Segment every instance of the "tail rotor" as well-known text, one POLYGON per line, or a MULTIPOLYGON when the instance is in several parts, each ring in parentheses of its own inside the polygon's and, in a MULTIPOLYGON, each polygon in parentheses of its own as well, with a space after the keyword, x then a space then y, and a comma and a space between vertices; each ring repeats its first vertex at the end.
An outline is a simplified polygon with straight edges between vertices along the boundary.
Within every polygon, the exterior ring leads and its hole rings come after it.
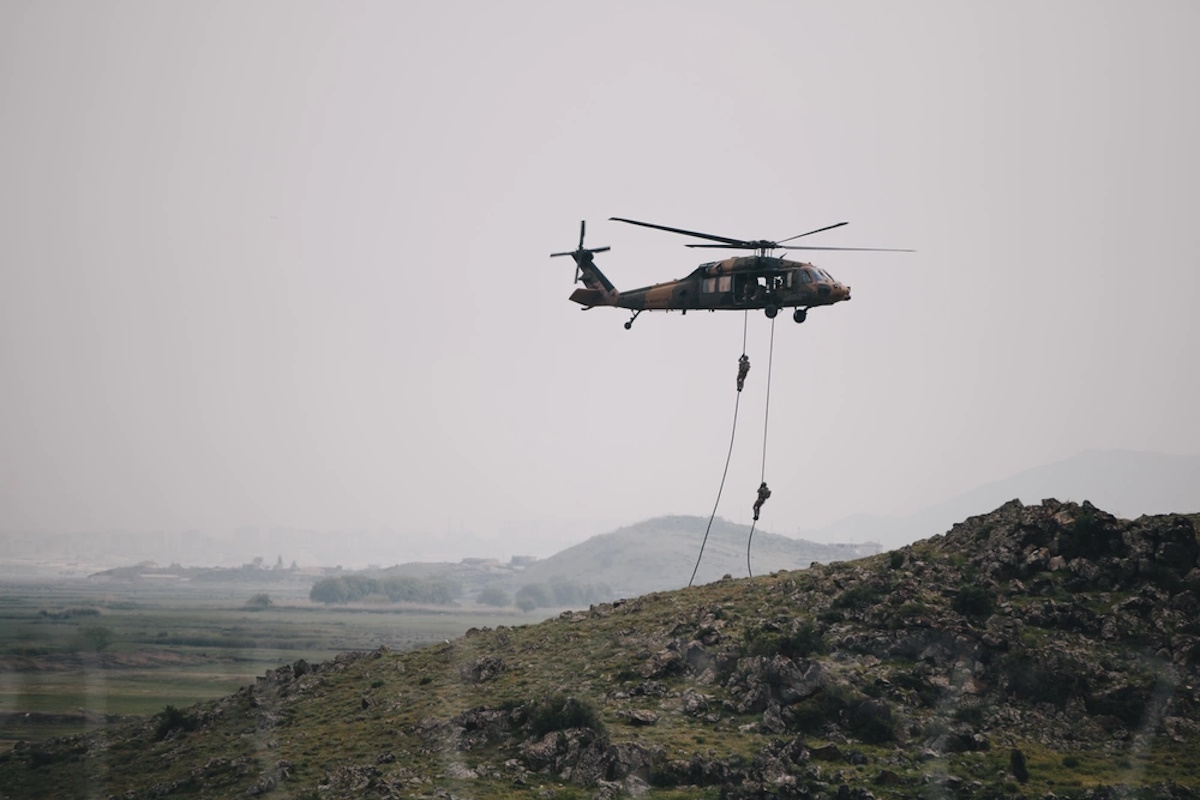
POLYGON ((584 264, 591 264, 593 254, 610 250, 609 246, 588 249, 584 247, 584 240, 586 228, 586 221, 581 219, 579 242, 576 250, 552 253, 550 257, 572 256, 576 263, 574 282, 579 283, 584 264))

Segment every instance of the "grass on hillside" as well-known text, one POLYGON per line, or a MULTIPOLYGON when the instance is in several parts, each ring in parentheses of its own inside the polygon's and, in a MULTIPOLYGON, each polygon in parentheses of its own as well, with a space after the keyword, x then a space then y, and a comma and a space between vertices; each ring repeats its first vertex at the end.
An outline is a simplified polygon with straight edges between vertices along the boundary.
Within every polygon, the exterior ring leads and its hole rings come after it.
MULTIPOLYGON (((721 713, 716 721, 683 714, 679 695, 696 683, 695 675, 662 675, 666 695, 624 697, 644 681, 644 668, 670 641, 688 641, 713 619, 720 620, 722 644, 737 643, 746 655, 770 641, 819 651, 818 629, 854 630, 854 614, 890 619, 895 615, 925 613, 889 596, 902 573, 888 555, 862 560, 845 572, 830 568, 722 582, 642 597, 589 612, 566 614, 539 624, 512 624, 493 618, 459 639, 404 652, 375 652, 353 660, 343 659, 276 689, 269 681, 218 702, 186 710, 187 715, 206 715, 204 724, 152 736, 154 722, 112 730, 109 748, 95 747, 82 768, 5 773, 13 781, 43 781, 38 791, 69 796, 89 780, 100 793, 119 793, 130 787, 194 780, 198 769, 211 793, 246 794, 252 779, 287 767, 287 795, 313 798, 344 769, 373 770, 394 780, 417 780, 413 793, 506 798, 552 789, 555 797, 592 797, 592 792, 541 772, 522 775, 528 785, 515 785, 503 762, 513 757, 512 743, 486 742, 468 750, 440 746, 437 736, 452 737, 451 720, 470 709, 532 707, 557 692, 576 698, 590 712, 585 717, 615 743, 635 742, 660 751, 660 762, 700 755, 749 763, 775 736, 761 732, 762 713, 739 715, 720 705, 728 690, 718 683, 698 687, 721 713), (464 678, 464 669, 484 657, 503 659, 506 668, 482 684, 464 678), (651 727, 634 727, 623 714, 631 709, 654 711, 660 720, 651 727)), ((1173 742, 1168 738, 1093 741, 1091 750, 1039 743, 1037 729, 1006 724, 989 727, 990 750, 929 758, 920 743, 931 733, 959 722, 981 727, 990 711, 947 699, 913 670, 916 661, 840 658, 836 654, 822 661, 843 697, 829 697, 830 707, 849 698, 888 696, 880 683, 921 696, 921 702, 893 703, 901 742, 840 741, 839 746, 862 754, 866 763, 820 765, 857 786, 872 786, 883 768, 896 774, 907 797, 949 780, 1001 789, 1008 795, 1076 795, 1097 784, 1149 784, 1166 778, 1200 784, 1195 742, 1173 742), (1024 752, 1030 776, 1024 787, 1008 772, 1011 747, 1024 752)), ((1115 643, 1094 645, 1117 664, 1141 657, 1115 643)), ((1042 631, 1019 647, 1047 647, 1070 638, 1042 631)), ((718 796, 717 788, 699 791, 656 790, 656 796, 718 796)), ((44 759, 84 757, 82 753, 45 748, 44 759)), ((816 725, 804 736, 810 746, 825 744, 816 725)), ((929 546, 912 549, 913 558, 940 558, 929 546)), ((980 620, 964 620, 964 631, 978 632, 980 620)), ((974 614, 979 598, 968 597, 963 609, 974 614)), ((927 591, 925 603, 951 603, 927 591)), ((394 615, 370 615, 373 624, 394 615)), ((893 796, 882 787, 875 796, 893 796)))

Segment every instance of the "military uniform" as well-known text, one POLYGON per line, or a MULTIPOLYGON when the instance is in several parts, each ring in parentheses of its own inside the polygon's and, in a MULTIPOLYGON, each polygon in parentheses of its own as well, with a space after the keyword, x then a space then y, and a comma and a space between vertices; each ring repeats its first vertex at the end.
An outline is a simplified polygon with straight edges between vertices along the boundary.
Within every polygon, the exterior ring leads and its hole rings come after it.
POLYGON ((771 493, 764 480, 760 485, 755 503, 753 507, 753 520, 758 521, 761 507, 770 496, 771 493))
POLYGON ((745 380, 750 368, 750 362, 747 355, 743 354, 740 358, 738 364, 737 387, 737 391, 740 392, 743 390, 745 380))

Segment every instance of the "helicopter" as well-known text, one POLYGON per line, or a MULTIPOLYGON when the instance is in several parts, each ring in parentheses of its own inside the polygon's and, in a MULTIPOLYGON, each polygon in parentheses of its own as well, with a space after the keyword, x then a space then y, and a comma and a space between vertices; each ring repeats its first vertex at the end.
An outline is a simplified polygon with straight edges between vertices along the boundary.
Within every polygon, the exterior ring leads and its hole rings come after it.
POLYGON ((610 247, 584 248, 586 221, 581 221, 579 242, 576 250, 552 253, 551 257, 571 256, 576 264, 575 283, 583 283, 568 298, 588 310, 598 306, 611 306, 630 310, 634 313, 623 325, 628 330, 644 310, 680 310, 684 315, 689 310, 735 310, 762 309, 768 318, 775 318, 781 309, 794 308, 793 321, 803 324, 809 309, 850 300, 850 287, 837 281, 826 271, 809 263, 788 260, 771 255, 777 249, 798 250, 909 252, 913 250, 886 248, 825 247, 784 244, 797 239, 843 226, 848 222, 836 223, 780 240, 743 240, 618 217, 609 217, 614 221, 695 237, 712 243, 688 243, 687 247, 754 251, 752 255, 702 263, 688 276, 675 280, 620 292, 595 264, 594 254, 607 251, 610 247))

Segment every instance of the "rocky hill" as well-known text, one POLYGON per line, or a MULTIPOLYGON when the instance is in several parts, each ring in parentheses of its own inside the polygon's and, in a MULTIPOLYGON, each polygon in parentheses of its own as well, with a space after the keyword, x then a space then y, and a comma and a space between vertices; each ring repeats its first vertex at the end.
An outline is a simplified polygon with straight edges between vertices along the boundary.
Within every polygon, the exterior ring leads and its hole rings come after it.
POLYGON ((600 605, 534 625, 471 631, 459 640, 416 651, 349 654, 316 666, 301 661, 273 670, 229 698, 76 737, 17 747, 0 758, 0 797, 162 797, 421 798, 798 797, 1196 797, 1200 790, 1200 552, 1193 518, 1172 515, 1121 521, 1085 503, 1026 506, 1014 501, 925 542, 861 560, 704 585, 600 605))

